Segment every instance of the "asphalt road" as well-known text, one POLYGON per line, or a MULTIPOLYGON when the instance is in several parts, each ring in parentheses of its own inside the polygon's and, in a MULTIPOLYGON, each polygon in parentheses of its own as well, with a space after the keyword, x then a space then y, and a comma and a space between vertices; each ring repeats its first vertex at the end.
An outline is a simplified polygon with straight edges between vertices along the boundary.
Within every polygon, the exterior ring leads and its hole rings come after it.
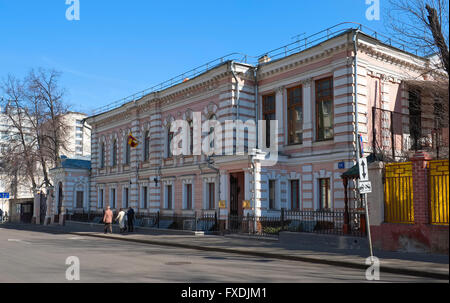
POLYGON ((444 282, 446 281, 416 277, 382 273, 379 281, 367 281, 363 270, 294 261, 290 261, 187 249, 127 242, 123 241, 44 232, 34 232, 11 229, 4 229, 0 227, 0 282, 77 282, 66 280, 66 259, 70 256, 76 256, 80 262, 80 282, 187 282, 191 283, 216 282, 234 283, 239 282, 265 283, 270 282, 289 282, 293 283, 308 282, 367 282, 371 283, 382 282, 444 282))

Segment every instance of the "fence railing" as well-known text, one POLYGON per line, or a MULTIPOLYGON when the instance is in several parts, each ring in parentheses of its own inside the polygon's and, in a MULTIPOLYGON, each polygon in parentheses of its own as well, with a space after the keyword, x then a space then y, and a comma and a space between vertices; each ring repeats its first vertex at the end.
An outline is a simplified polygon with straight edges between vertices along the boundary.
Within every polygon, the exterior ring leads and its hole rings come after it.
POLYGON ((255 217, 250 215, 246 216, 229 216, 229 220, 228 231, 233 232, 246 233, 267 236, 276 236, 282 231, 303 232, 341 235, 366 236, 365 215, 364 210, 351 209, 348 211, 349 221, 349 228, 345 231, 344 226, 346 213, 345 210, 286 210, 282 209, 279 215, 265 216, 261 216, 255 217))
POLYGON ((386 164, 385 171, 384 197, 385 199, 385 222, 390 223, 414 223, 413 185, 412 166, 412 162, 405 162, 401 163, 394 163, 386 164))
POLYGON ((430 161, 429 166, 428 175, 429 173, 429 186, 430 208, 430 223, 438 225, 449 225, 449 160, 433 160, 435 161, 430 161))
MULTIPOLYGON (((267 216, 256 216, 249 215, 245 216, 229 215, 227 219, 227 223, 225 228, 221 231, 217 213, 215 212, 197 212, 193 215, 174 214, 168 215, 160 214, 160 212, 152 213, 136 213, 134 225, 137 227, 149 227, 165 229, 200 231, 215 233, 216 232, 241 233, 257 236, 278 236, 280 231, 308 232, 341 235, 365 236, 365 215, 363 210, 350 209, 348 212, 349 220, 349 229, 344 230, 345 217, 346 213, 344 210, 288 210, 282 209, 277 215, 267 216)), ((76 221, 101 223, 102 213, 98 212, 96 213, 78 213, 70 214, 68 219, 76 221)))
MULTIPOLYGON (((149 227, 166 229, 189 230, 196 231, 213 232, 218 231, 218 220, 216 212, 197 212, 193 215, 186 215, 178 214, 168 215, 160 214, 160 212, 152 213, 141 213, 137 212, 134 217, 134 226, 139 227, 149 227)), ((68 214, 67 219, 73 221, 86 222, 101 223, 103 216, 103 212, 75 212, 68 214)), ((117 211, 113 211, 113 218, 117 216, 117 211)))

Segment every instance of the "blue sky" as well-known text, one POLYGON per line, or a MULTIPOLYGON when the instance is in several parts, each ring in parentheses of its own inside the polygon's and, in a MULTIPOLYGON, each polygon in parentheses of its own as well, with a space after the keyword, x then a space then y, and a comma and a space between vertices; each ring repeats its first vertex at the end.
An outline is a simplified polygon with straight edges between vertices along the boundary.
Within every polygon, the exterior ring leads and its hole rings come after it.
MULTIPOLYGON (((56 69, 62 72, 61 86, 67 89, 66 101, 72 105, 72 109, 88 113, 95 108, 102 106, 163 81, 218 57, 233 52, 240 52, 255 56, 294 41, 291 37, 301 33, 312 34, 335 24, 345 21, 359 22, 381 32, 385 32, 382 14, 379 21, 366 19, 367 0, 274 1, 262 0, 199 1, 99 0, 80 0, 80 21, 68 21, 65 16, 68 7, 63 0, 0 0, 0 78, 5 78, 9 73, 21 78, 32 68, 43 67, 56 69)), ((381 10, 385 9, 385 1, 381 0, 381 10)))

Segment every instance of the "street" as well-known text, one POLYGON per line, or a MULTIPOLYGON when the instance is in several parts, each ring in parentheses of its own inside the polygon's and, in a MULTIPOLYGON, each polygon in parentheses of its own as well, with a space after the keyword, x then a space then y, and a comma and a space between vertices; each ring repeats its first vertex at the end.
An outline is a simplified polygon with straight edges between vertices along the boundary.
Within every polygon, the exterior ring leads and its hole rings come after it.
MULTIPOLYGON (((80 282, 184 282, 193 283, 222 282, 226 283, 237 282, 267 283, 276 282, 289 282, 293 283, 310 282, 364 282, 377 283, 373 281, 366 281, 364 270, 294 261, 289 261, 240 255, 153 245, 56 233, 7 229, 0 227, 0 282, 66 282, 73 283, 78 281, 66 281, 66 257, 77 256, 80 262, 80 282)), ((444 282, 446 281, 403 275, 382 273, 378 282, 444 282)))

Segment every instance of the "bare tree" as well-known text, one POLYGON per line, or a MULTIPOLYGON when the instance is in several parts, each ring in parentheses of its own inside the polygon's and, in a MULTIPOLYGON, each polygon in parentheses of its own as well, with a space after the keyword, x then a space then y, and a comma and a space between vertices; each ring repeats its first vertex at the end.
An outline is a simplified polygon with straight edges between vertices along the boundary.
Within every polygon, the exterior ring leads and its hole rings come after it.
POLYGON ((423 56, 438 55, 440 60, 432 62, 434 66, 431 67, 434 69, 444 69, 448 75, 450 74, 449 67, 449 23, 448 0, 389 0, 390 4, 389 8, 385 14, 386 26, 391 35, 397 40, 408 46, 412 50, 423 56))
MULTIPOLYGON (((5 139, 9 142, 2 146, 2 162, 5 176, 11 176, 17 181, 20 167, 25 171, 21 175, 27 175, 34 189, 37 185, 36 172, 36 165, 35 140, 32 139, 30 126, 27 120, 26 108, 24 100, 24 86, 23 82, 17 79, 12 76, 8 76, 7 80, 3 83, 2 87, 7 96, 2 105, 3 110, 3 114, 6 119, 7 131, 8 135, 5 139)), ((14 188, 17 192, 18 183, 12 182, 14 188)))
POLYGON ((25 167, 28 178, 33 188, 38 188, 51 185, 48 173, 49 168, 57 166, 61 150, 67 150, 67 127, 63 116, 69 111, 63 100, 64 90, 58 86, 59 72, 40 68, 36 71, 32 69, 22 82, 10 75, 3 83, 2 87, 8 98, 1 103, 5 115, 10 125, 9 133, 14 134, 8 143, 7 148, 3 148, 2 159, 3 163, 16 163, 16 165, 4 165, 3 169, 11 179, 16 180, 15 174, 18 167, 25 167), (42 184, 39 180, 38 176, 42 176, 42 184), (21 165, 17 164, 25 162, 21 165))
POLYGON ((63 101, 65 91, 59 87, 58 84, 60 73, 54 70, 46 70, 41 68, 36 71, 32 70, 26 79, 27 89, 28 110, 29 120, 33 127, 39 152, 39 156, 44 176, 44 183, 50 185, 47 170, 48 166, 54 167, 58 165, 60 157, 61 151, 68 150, 68 144, 67 137, 68 127, 63 116, 68 112, 69 108, 63 101))
POLYGON ((409 118, 411 146, 412 150, 422 149, 434 152, 437 157, 448 157, 448 138, 445 134, 448 130, 449 111, 448 104, 449 97, 448 92, 448 81, 450 73, 449 66, 449 21, 448 0, 389 0, 390 5, 385 12, 385 25, 388 31, 394 39, 407 45, 409 51, 414 52, 421 56, 428 58, 428 63, 420 75, 413 77, 405 82, 409 91, 409 118))

